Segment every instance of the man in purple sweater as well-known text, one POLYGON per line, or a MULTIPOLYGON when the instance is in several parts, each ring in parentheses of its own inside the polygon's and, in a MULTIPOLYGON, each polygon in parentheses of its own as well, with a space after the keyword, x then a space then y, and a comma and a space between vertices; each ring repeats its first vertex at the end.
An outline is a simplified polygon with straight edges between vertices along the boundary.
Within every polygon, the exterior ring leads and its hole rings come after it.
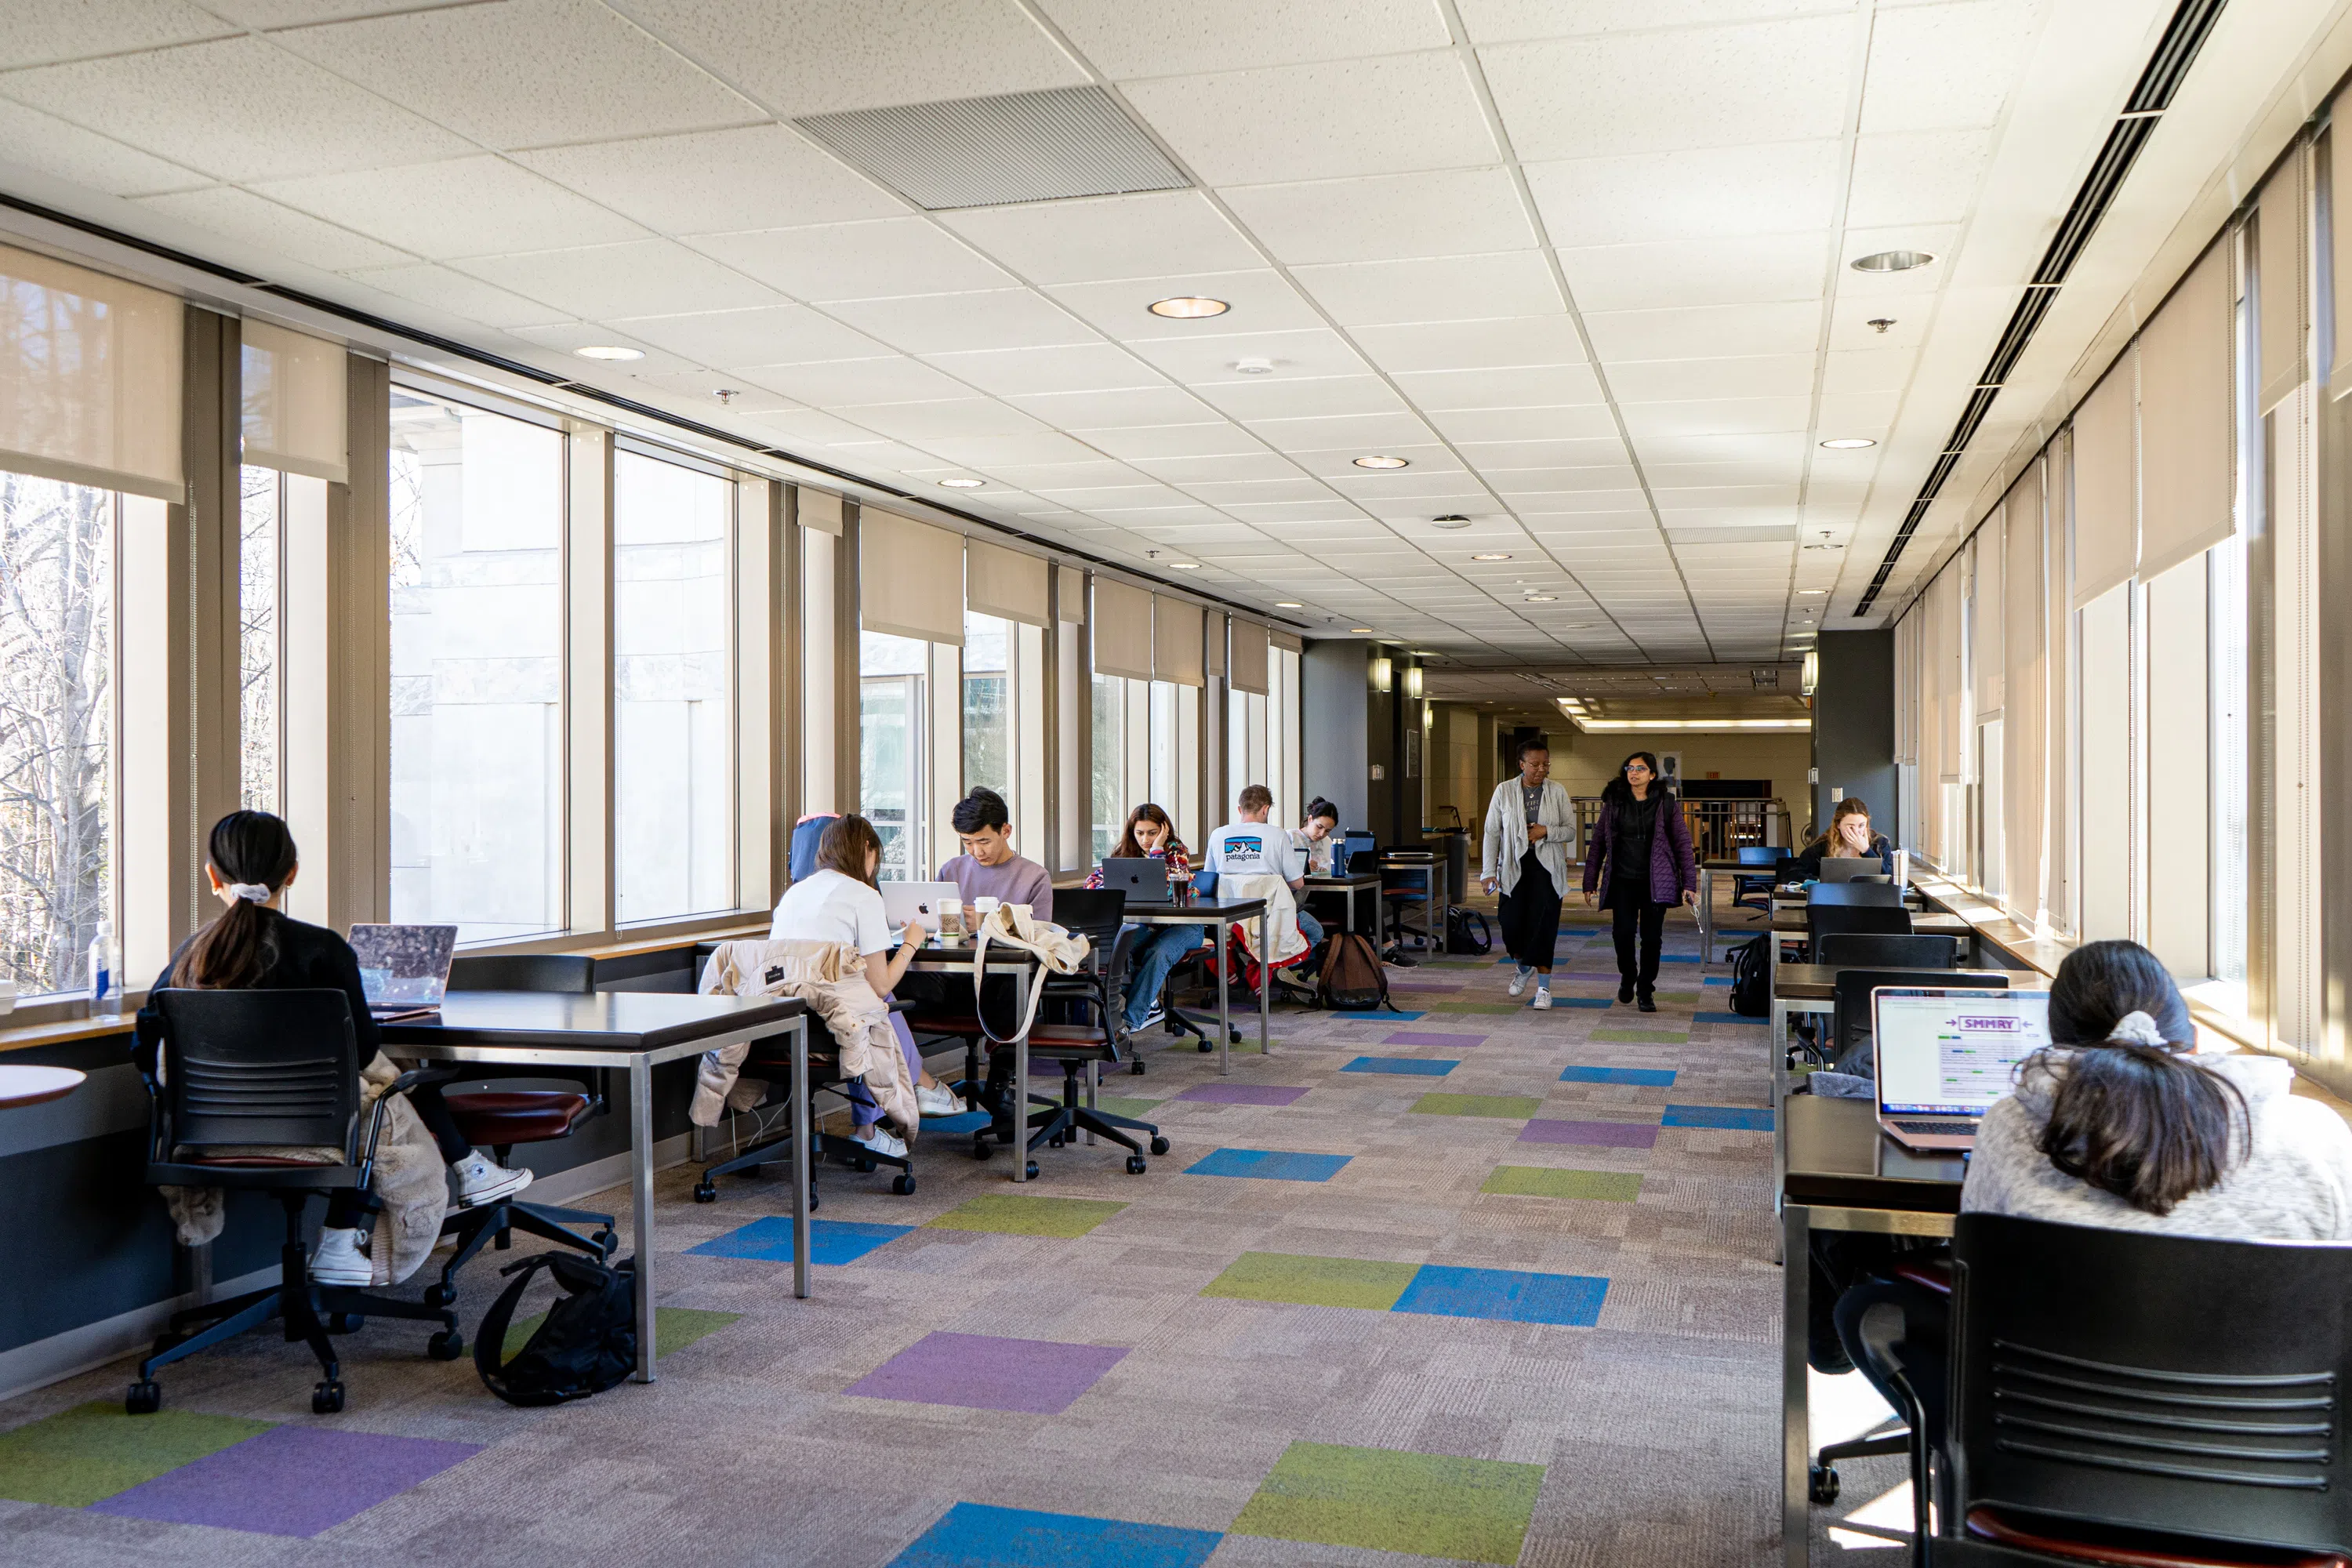
POLYGON ((1008 808, 1001 795, 982 785, 971 790, 953 809, 951 822, 965 852, 942 862, 936 879, 957 883, 970 920, 972 901, 985 895, 1004 903, 1028 904, 1038 921, 1053 920, 1053 886, 1044 867, 1015 853, 1010 841, 1008 808))

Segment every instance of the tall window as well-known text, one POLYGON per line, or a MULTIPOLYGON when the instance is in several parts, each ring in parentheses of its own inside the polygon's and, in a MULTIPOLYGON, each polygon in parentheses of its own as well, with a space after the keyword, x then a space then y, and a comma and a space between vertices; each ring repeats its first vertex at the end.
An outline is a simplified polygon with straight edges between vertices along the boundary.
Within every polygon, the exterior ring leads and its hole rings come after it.
POLYGON ((615 823, 618 919, 625 923, 718 911, 732 907, 734 858, 728 548, 733 496, 731 480, 681 465, 624 450, 614 456, 614 536, 615 823))
POLYGON ((967 612, 962 658, 962 783, 965 790, 982 785, 994 789, 1010 802, 1017 799, 1013 678, 1016 651, 1013 622, 967 612))
POLYGON ((924 675, 930 645, 916 639, 861 630, 860 812, 874 826, 884 847, 877 879, 919 879, 924 791, 924 675))
POLYGON ((2218 1001, 2242 1014, 2245 1006, 2249 845, 2248 826, 2247 624, 2244 536, 2235 534, 2210 551, 2209 655, 2210 661, 2210 794, 2212 866, 2210 967, 2213 979, 2228 989, 2218 1001))
POLYGON ((1122 830, 1127 807, 1125 780, 1126 731, 1125 720, 1127 681, 1122 678, 1097 674, 1093 677, 1090 789, 1093 858, 1097 861, 1110 854, 1122 830))
POLYGON ((556 430, 395 385, 391 405, 391 906, 395 921, 457 924, 464 942, 541 933, 562 927, 563 438, 556 430))
POLYGON ((241 517, 239 553, 240 801, 245 809, 281 813, 281 700, 279 565, 284 523, 284 475, 272 468, 247 466, 241 469, 241 517))
POLYGON ((112 548, 119 507, 110 492, 0 471, 0 973, 33 994, 76 990, 86 984, 84 956, 100 921, 111 919, 115 587, 112 548))

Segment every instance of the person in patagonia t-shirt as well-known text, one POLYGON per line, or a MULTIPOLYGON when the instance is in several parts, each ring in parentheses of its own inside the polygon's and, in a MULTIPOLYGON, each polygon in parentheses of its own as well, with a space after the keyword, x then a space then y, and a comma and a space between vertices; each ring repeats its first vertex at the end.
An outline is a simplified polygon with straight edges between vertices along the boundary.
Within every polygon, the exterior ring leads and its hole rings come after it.
MULTIPOLYGON (((1271 875, 1283 879, 1296 899, 1305 889, 1305 870, 1292 852, 1292 834, 1269 821, 1274 796, 1264 784, 1250 784, 1240 793, 1236 803, 1241 820, 1222 826, 1211 833, 1197 885, 1203 893, 1213 893, 1222 876, 1271 875)), ((1309 957, 1297 967, 1300 974, 1312 973, 1325 932, 1321 923, 1301 905, 1295 910, 1299 932, 1308 945, 1309 957)))

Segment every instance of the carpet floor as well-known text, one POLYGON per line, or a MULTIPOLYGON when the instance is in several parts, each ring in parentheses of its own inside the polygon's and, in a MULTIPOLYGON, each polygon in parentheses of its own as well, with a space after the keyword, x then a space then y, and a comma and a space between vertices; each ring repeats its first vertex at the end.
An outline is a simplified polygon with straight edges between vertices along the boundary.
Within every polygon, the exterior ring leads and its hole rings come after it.
MULTIPOLYGON (((1764 1563, 1779 1551, 1780 1269, 1772 1263, 1766 1029, 1727 1014, 1727 966, 1700 967, 1688 918, 1672 921, 1656 1015, 1618 1005, 1607 933, 1574 910, 1562 930, 1552 1010, 1513 1003, 1507 961, 1434 958, 1394 970, 1391 1014, 1277 1013, 1273 1056, 1236 1051, 1229 1078, 1181 1040, 1104 1087, 1116 1110, 1157 1122, 1174 1147, 1133 1176, 1113 1145, 1040 1150, 1043 1181, 1011 1186, 1006 1155, 974 1163, 960 1138, 918 1143, 919 1193, 835 1166, 822 1176, 812 1300, 791 1297, 790 1193, 780 1173, 721 1180, 716 1205, 691 1202, 692 1165, 659 1177, 660 1378, 561 1408, 513 1409, 484 1392, 470 1363, 426 1360, 422 1326, 377 1322, 342 1340, 348 1409, 311 1415, 308 1353, 261 1333, 167 1371, 162 1415, 123 1416, 126 1361, 0 1405, 0 1556, 14 1567, 446 1563, 458 1565, 822 1564, 828 1568, 1494 1563, 1587 1568, 1764 1563)), ((468 1335, 498 1287, 487 1258, 463 1279, 468 1335)), ((1852 1537, 1818 1545, 1817 1560, 1890 1560, 1852 1537)), ((1853 1504, 1900 1479, 1875 1468, 1848 1475, 1853 1504)))

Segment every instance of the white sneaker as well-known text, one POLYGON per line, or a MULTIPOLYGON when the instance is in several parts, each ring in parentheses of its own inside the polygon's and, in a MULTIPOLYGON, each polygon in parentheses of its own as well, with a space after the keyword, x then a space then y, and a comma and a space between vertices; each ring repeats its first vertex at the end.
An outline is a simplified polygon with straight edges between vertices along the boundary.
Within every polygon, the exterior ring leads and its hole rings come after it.
POLYGON ((366 1287, 374 1281, 371 1260, 359 1249, 360 1232, 352 1228, 322 1228, 319 1245, 309 1264, 309 1279, 320 1285, 343 1287, 366 1287))
POLYGON ((1515 998, 1524 994, 1533 972, 1531 968, 1522 966, 1518 969, 1508 987, 1508 994, 1515 998))
POLYGON ((966 1109, 962 1101, 943 1084, 917 1085, 916 1097, 919 1111, 925 1117, 946 1117, 962 1114, 966 1109))
POLYGON ((1537 1009, 1550 1009, 1553 1005, 1552 997, 1548 986, 1538 986, 1531 1005, 1537 1009))
POLYGON ((851 1140, 876 1154, 895 1157, 905 1157, 908 1146, 902 1140, 888 1132, 877 1122, 853 1133, 851 1140))
POLYGON ((531 1183, 533 1173, 527 1170, 518 1171, 503 1167, 477 1149, 450 1167, 457 1180, 457 1204, 462 1209, 504 1199, 521 1192, 531 1183))

